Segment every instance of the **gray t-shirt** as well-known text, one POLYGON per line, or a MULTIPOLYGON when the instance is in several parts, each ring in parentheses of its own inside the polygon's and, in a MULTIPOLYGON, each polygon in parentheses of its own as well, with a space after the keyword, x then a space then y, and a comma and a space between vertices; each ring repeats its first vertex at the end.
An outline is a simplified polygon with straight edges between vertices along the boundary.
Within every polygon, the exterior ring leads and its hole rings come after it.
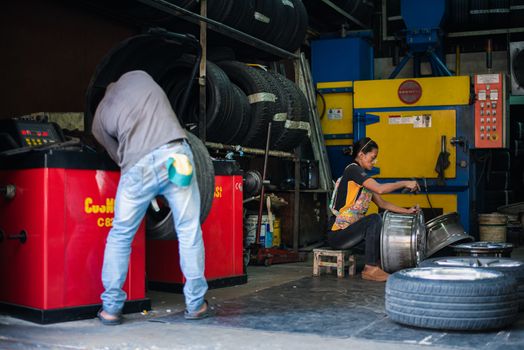
POLYGON ((121 76, 118 81, 112 83, 107 87, 105 95, 98 106, 94 116, 92 132, 100 144, 105 147, 112 159, 120 166, 123 173, 151 151, 175 139, 186 138, 186 135, 177 118, 164 91, 153 79, 150 75, 143 71, 131 71, 121 76))

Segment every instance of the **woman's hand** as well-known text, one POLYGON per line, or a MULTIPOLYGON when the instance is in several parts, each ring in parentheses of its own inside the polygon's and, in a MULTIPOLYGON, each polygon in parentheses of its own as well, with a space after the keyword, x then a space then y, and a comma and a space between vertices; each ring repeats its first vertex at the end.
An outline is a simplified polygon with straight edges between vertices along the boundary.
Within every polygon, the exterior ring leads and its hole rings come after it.
POLYGON ((410 214, 414 214, 419 212, 420 210, 420 209, 419 205, 415 205, 417 206, 414 206, 408 209, 405 209, 408 211, 405 213, 410 214))
POLYGON ((404 187, 407 189, 411 192, 415 192, 420 191, 420 187, 418 183, 419 182, 412 180, 414 181, 404 181, 404 187))

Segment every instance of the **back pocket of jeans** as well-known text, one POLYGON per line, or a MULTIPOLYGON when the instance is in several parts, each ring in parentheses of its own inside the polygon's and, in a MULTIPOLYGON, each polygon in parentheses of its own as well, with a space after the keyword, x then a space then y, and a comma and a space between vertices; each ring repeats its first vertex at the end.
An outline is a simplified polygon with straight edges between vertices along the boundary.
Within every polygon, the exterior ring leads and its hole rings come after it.
POLYGON ((124 174, 122 176, 121 186, 123 186, 123 190, 131 197, 137 197, 142 194, 143 184, 143 168, 135 165, 124 174))

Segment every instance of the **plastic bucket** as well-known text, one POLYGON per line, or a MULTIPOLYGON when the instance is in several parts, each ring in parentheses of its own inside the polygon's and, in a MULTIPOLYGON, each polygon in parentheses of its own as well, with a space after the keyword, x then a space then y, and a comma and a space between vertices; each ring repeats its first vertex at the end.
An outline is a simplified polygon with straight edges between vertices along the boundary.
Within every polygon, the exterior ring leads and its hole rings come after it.
MULTIPOLYGON (((245 246, 255 243, 257 226, 258 219, 258 215, 248 215, 244 222, 244 226, 245 246)), ((262 215, 261 221, 261 225, 259 241, 262 247, 268 248, 273 246, 272 234, 269 228, 269 220, 267 215, 262 215)))
POLYGON ((278 217, 274 217, 273 227, 272 238, 272 242, 273 246, 277 247, 281 245, 281 226, 280 218, 278 217))
POLYGON ((479 231, 480 241, 495 242, 506 242, 507 226, 507 217, 508 216, 496 213, 490 214, 478 214, 479 231))

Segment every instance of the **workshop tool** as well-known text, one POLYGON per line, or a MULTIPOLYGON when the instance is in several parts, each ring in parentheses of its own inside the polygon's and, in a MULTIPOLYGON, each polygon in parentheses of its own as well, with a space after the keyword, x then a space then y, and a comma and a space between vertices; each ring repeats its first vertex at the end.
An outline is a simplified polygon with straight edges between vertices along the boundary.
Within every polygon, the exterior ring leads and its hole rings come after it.
POLYGON ((435 170, 438 174, 437 185, 442 186, 446 185, 445 184, 445 169, 446 169, 450 166, 450 162, 449 160, 450 154, 446 149, 446 136, 442 134, 441 139, 441 151, 438 157, 437 162, 435 168, 435 170))

